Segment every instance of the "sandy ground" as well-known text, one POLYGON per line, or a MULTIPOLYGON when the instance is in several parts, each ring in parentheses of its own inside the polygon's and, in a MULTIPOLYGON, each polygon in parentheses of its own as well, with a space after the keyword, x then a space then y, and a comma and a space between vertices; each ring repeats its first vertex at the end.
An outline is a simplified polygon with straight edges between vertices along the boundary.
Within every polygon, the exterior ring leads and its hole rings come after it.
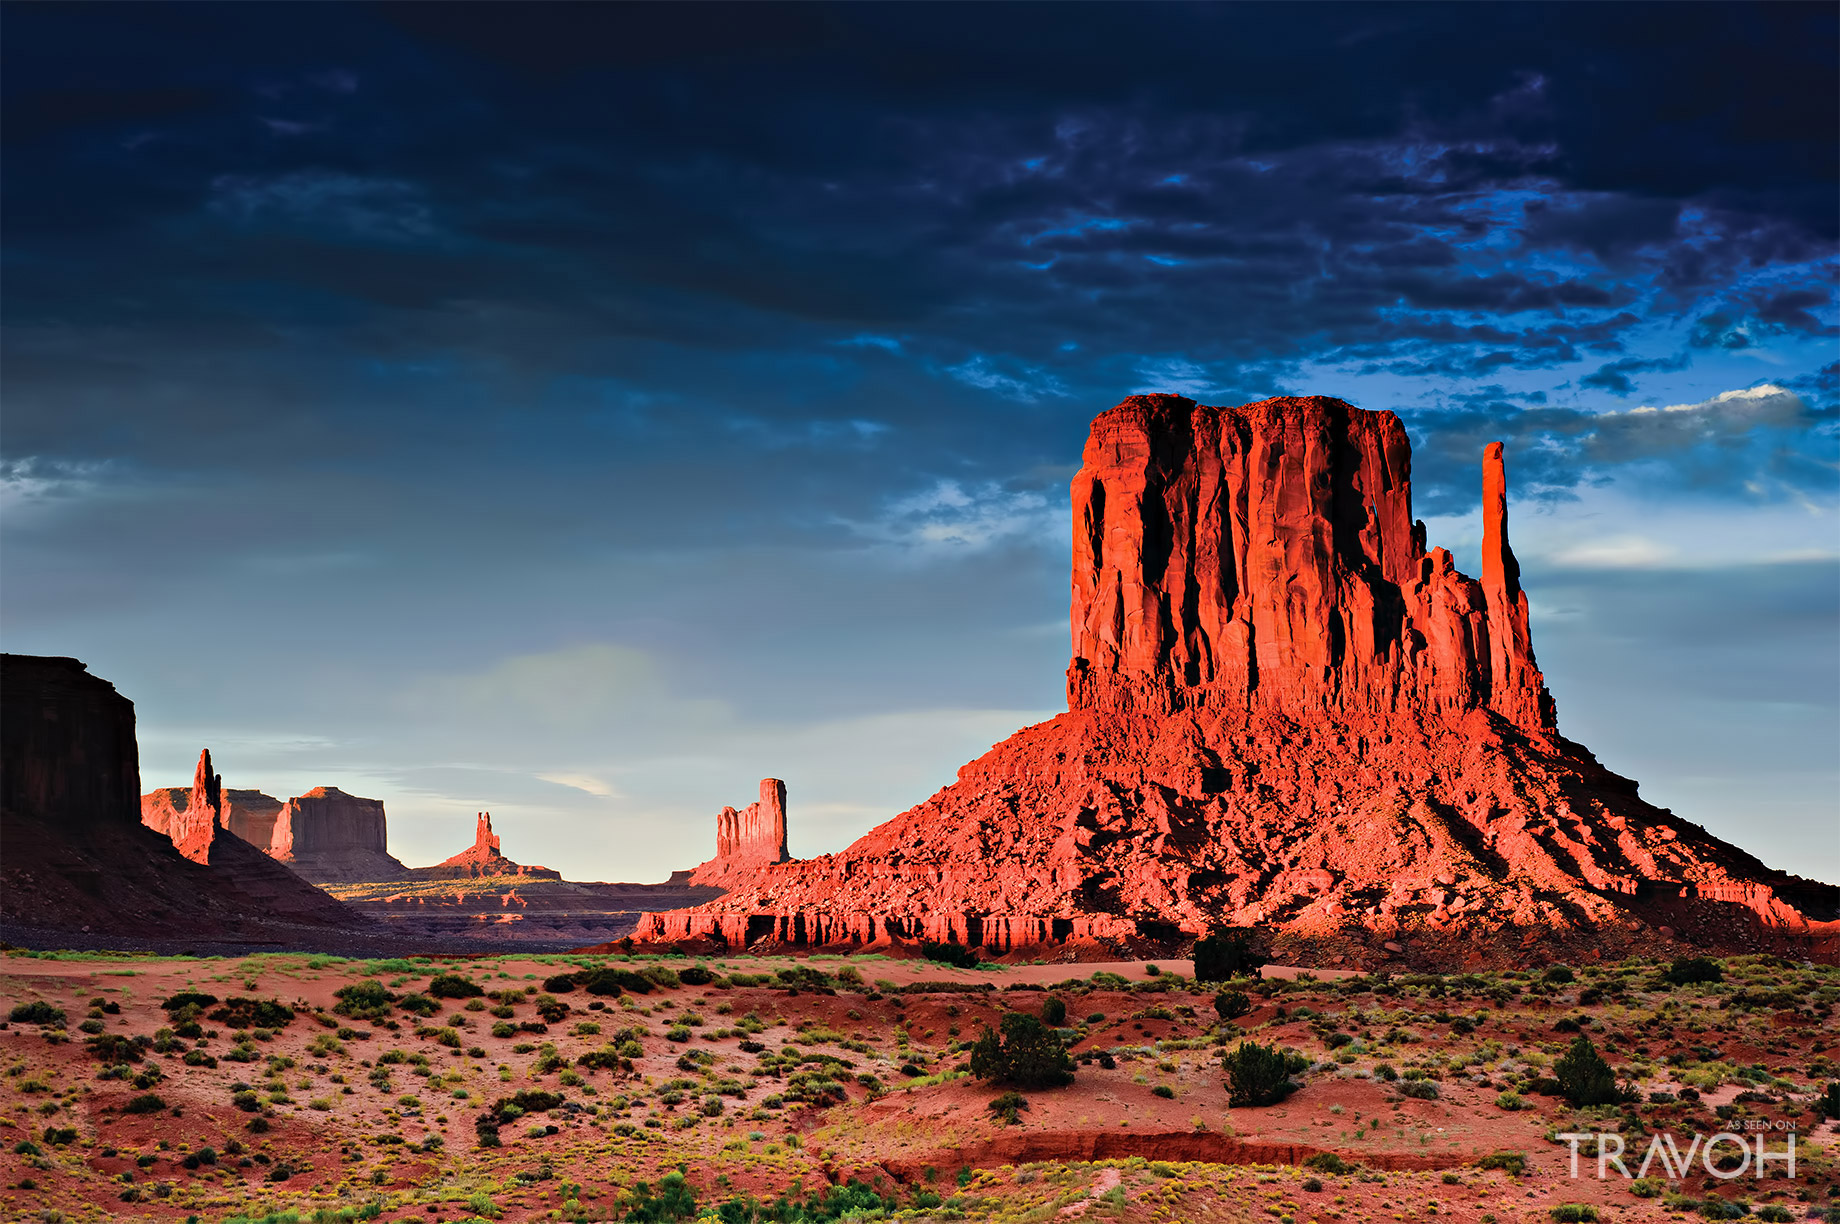
MULTIPOLYGON (((144 957, 49 959, 14 953, 0 959, 0 1010, 42 1001, 65 1012, 65 1028, 10 1021, 0 1033, 0 1124, 7 1128, 0 1207, 4 1219, 217 1220, 274 1209, 378 1208, 387 1220, 624 1218, 635 1192, 680 1165, 699 1202, 817 1190, 858 1178, 916 1218, 1196 1220, 1546 1220, 1557 1203, 1594 1204, 1606 1220, 1661 1218, 1665 1199, 1636 1197, 1621 1176, 1570 1178, 1568 1149, 1548 1132, 1642 1128, 1679 1136, 1761 1127, 1773 1152, 1796 1130, 1798 1175, 1714 1181, 1703 1168, 1666 1191, 1779 1204, 1796 1219, 1834 1203, 1833 1131, 1809 1105, 1831 1074, 1840 972, 1744 959, 1721 985, 1649 991, 1654 966, 1626 975, 1621 996, 1580 1003, 1581 989, 1618 979, 1615 965, 1545 988, 1527 974, 1410 979, 1348 995, 1349 972, 1267 969, 1266 983, 1242 983, 1252 1010, 1227 1024, 1181 962, 995 966, 968 970, 884 957, 712 958, 699 962, 726 978, 799 967, 861 976, 834 994, 761 985, 686 986, 598 1001, 581 991, 555 996, 570 1009, 544 1031, 492 1036, 493 1024, 539 1025, 534 998, 445 1000, 429 1019, 393 1009, 389 1026, 332 1015, 337 989, 368 978, 410 995, 441 971, 461 974, 491 993, 528 989, 591 958, 509 956, 366 962, 283 954, 218 960, 144 957), (1003 1125, 985 1106, 1002 1089, 963 1077, 964 1046, 1008 1009, 1039 1013, 1049 988, 1066 1003, 1073 1055, 1112 1058, 1113 1068, 1082 1062, 1071 1088, 1029 1091, 1017 1125, 1003 1125), (282 1001, 297 1012, 288 1026, 238 1039, 219 1021, 130 1067, 148 1083, 101 1078, 81 1023, 107 1034, 155 1036, 170 1023, 159 1003, 181 990, 282 1001), (1525 1095, 1523 1109, 1503 1108, 1502 1090, 1523 1072, 1547 1071, 1573 1037, 1554 1024, 1578 1019, 1645 1095, 1703 1083, 1701 1102, 1576 1111, 1553 1096, 1525 1095), (1295 1050, 1316 1064, 1286 1101, 1264 1108, 1229 1108, 1218 1053, 1245 1037, 1295 1050), (494 1100, 534 1088, 563 1094, 566 1106, 501 1127, 502 1148, 479 1149, 473 1120, 494 1100), (571 1065, 626 1029, 643 1048, 630 1074, 571 1065), (1436 1099, 1414 1099, 1377 1073, 1382 1064, 1436 1085, 1436 1099), (1477 1168, 1478 1158, 1499 1150, 1524 1154, 1524 1174, 1477 1168), (800 1102, 801 1076, 840 1084, 829 1101, 800 1102), (1352 1171, 1334 1174, 1300 1166, 1327 1152, 1352 1171), (146 1114, 125 1109, 149 1092, 160 1099, 146 1114)), ((593 963, 684 968, 689 958, 596 958, 593 963)))

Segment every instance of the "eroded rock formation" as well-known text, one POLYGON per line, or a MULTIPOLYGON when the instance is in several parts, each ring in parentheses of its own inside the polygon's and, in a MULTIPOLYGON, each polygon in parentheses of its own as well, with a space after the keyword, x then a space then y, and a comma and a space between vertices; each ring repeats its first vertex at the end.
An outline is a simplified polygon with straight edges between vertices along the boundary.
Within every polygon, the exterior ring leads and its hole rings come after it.
POLYGON ((1218 922, 1265 926, 1326 956, 1369 959, 1385 946, 1440 947, 1489 960, 1522 956, 1526 946, 1576 940, 1609 952, 1682 941, 1715 947, 1788 945, 1832 956, 1840 932, 1840 889, 1783 874, 1637 796, 1637 787, 1561 736, 1531 648, 1527 601, 1508 539, 1502 447, 1484 451, 1482 581, 1463 576, 1412 517, 1409 442, 1397 417, 1314 396, 1215 409, 1175 396, 1138 396, 1096 419, 1074 484, 1069 712, 1018 733, 959 771, 957 782, 834 855, 725 873, 726 896, 698 908, 653 916, 640 932, 654 939, 827 944, 952 938, 1001 950, 1070 940, 1106 943, 1197 933, 1218 922))
POLYGON ((273 842, 276 826, 284 806, 282 801, 259 790, 243 789, 227 789, 222 792, 223 797, 220 825, 253 846, 266 850, 273 842))
POLYGON ((191 788, 162 788, 140 797, 141 822, 168 837, 183 856, 199 863, 208 862, 212 843, 217 833, 222 812, 221 777, 213 772, 209 749, 201 751, 191 788))
MULTIPOLYGON (((328 931, 363 934, 370 923, 235 837, 212 836, 209 821, 201 827, 206 847, 195 859, 182 855, 169 835, 143 825, 133 705, 73 658, 0 655, 0 838, 0 916, 11 927, 57 932, 80 941, 86 934, 264 942, 323 938, 328 931)), ((221 799, 206 753, 181 808, 169 796, 168 830, 177 819, 180 841, 197 841, 201 831, 194 817, 221 799)))
POLYGON ((477 813, 474 844, 463 851, 432 867, 416 868, 405 872, 406 878, 418 880, 490 878, 495 877, 525 877, 532 880, 561 880, 560 872, 545 867, 521 865, 503 856, 500 837, 493 832, 490 813, 477 813))
POLYGON ((349 795, 336 787, 321 786, 289 799, 276 814, 266 852, 290 866, 304 878, 317 882, 386 880, 403 876, 408 868, 388 853, 386 820, 383 801, 349 795))
POLYGON ((733 879, 747 880, 758 867, 789 861, 786 836, 786 785, 781 779, 765 778, 759 783, 759 800, 740 811, 726 806, 717 816, 717 852, 715 857, 692 870, 689 879, 698 886, 729 887, 733 879))

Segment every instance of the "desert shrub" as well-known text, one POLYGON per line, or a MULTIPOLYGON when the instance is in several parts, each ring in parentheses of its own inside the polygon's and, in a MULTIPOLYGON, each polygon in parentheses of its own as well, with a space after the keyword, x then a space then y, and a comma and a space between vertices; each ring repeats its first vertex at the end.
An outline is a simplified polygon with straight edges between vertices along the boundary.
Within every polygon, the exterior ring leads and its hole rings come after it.
POLYGON ((1043 1023, 1052 1027, 1060 1027, 1065 1024, 1067 1017, 1067 1009, 1065 1001, 1058 996, 1050 995, 1044 1000, 1040 1017, 1043 1023))
POLYGON ((1665 980, 1674 986, 1723 982, 1723 966, 1718 960, 1705 957, 1680 957, 1662 974, 1665 980))
POLYGON ((469 978, 454 974, 442 974, 433 978, 425 989, 426 994, 435 998, 452 999, 462 999, 478 997, 485 993, 483 987, 469 978))
POLYGON ((1235 1107, 1253 1107, 1269 1105, 1281 1100, 1297 1088, 1290 1079, 1286 1055, 1275 1046, 1266 1046, 1243 1040, 1236 1049, 1221 1056, 1228 1077, 1229 1105, 1235 1107))
POLYGON ((1596 1222, 1599 1218, 1597 1207, 1586 1204, 1567 1204, 1554 1205, 1549 1212, 1550 1218, 1559 1224, 1581 1224, 1581 1222, 1596 1222))
POLYGON ((975 968, 979 963, 977 952, 954 941, 948 942, 925 941, 921 945, 921 951, 924 958, 930 961, 966 969, 975 968))
POLYGON ((1220 981, 1257 972, 1269 959, 1259 948, 1257 932, 1247 928, 1222 927, 1216 929, 1196 942, 1193 952, 1195 979, 1199 981, 1220 981))
POLYGON ((1503 1150, 1482 1156, 1476 1162, 1476 1167, 1483 1170, 1500 1169, 1517 1178, 1523 1175, 1526 1169, 1526 1157, 1524 1153, 1503 1150))
MULTIPOLYGON (((620 980, 620 971, 601 969, 582 975, 579 983, 588 993, 600 997, 616 997, 624 993, 625 988, 620 980)), ((639 976, 632 973, 633 978, 639 976)))
POLYGON ((969 1070, 975 1078, 1027 1088, 1047 1088, 1069 1085, 1074 1079, 1073 1063, 1058 1035, 1036 1017, 1020 1012, 1008 1012, 1001 1018, 1000 1034, 987 1027, 972 1047, 969 1070))
POLYGON ((120 1034, 105 1034, 86 1039, 85 1045, 90 1055, 100 1061, 110 1064, 140 1063, 143 1053, 140 1043, 120 1034))
POLYGON ((1527 1104, 1524 1097, 1510 1089, 1499 1094, 1496 1103, 1498 1107, 1506 1111, 1518 1111, 1526 1108, 1527 1104))
POLYGON ((45 1026, 63 1026, 66 1020, 66 1012, 42 1000, 35 1000, 14 1006, 9 1013, 9 1022, 33 1024, 45 1026))
POLYGON ((703 965, 693 965, 678 971, 677 976, 683 985, 692 986, 707 986, 719 981, 719 976, 703 965))
POLYGON ((1307 1192, 1313 1193, 1322 1191, 1325 1185, 1319 1178, 1313 1177, 1305 1179, 1301 1184, 1301 1189, 1307 1192))
POLYGON ((1228 990, 1216 994, 1214 998, 1214 1007, 1219 1018, 1223 1021, 1229 1021, 1245 1015, 1251 1011, 1252 1005, 1249 998, 1242 990, 1228 990))
POLYGON ((184 1053, 183 1059, 184 1065, 209 1069, 215 1069, 218 1065, 218 1060, 213 1056, 202 1050, 194 1049, 184 1053))
POLYGON ((210 1019, 232 1028, 245 1029, 255 1028, 278 1029, 288 1026, 295 1018, 294 1010, 275 1000, 232 997, 225 1000, 223 1006, 210 1013, 210 1019))
POLYGON ((640 971, 640 976, 662 989, 676 989, 683 983, 676 971, 664 965, 650 964, 640 971))
POLYGON ((1151 1094, 1163 1099, 1174 1099, 1175 1095, 1174 1089, 1170 1086, 1166 1084, 1159 1084, 1152 1087, 1151 1094))
POLYGON ((441 1010, 441 1004, 426 994, 415 993, 402 997, 396 1005, 399 1009, 426 1019, 435 1015, 441 1010))
POLYGON ((1568 1101, 1575 1106, 1585 1106, 1617 1103, 1627 1099, 1630 1094, 1618 1086, 1612 1069, 1597 1051, 1589 1037, 1581 1033, 1573 1042, 1567 1054, 1554 1065, 1554 1076, 1568 1101))
POLYGON ((604 989, 607 984, 623 990, 642 995, 649 994, 655 989, 654 983, 644 975, 624 968, 603 968, 593 972, 583 984, 591 993, 618 993, 604 989), (591 983, 596 980, 604 984, 598 992, 591 983))
POLYGON ((578 977, 585 977, 591 975, 559 974, 545 979, 542 983, 542 990, 554 994, 570 993, 576 989, 578 977))
POLYGON ((1666 1183, 1664 1179, 1659 1177, 1639 1177, 1632 1180, 1629 1185, 1630 1193, 1639 1198, 1657 1198, 1666 1190, 1666 1183))
POLYGON ((695 1219, 697 1212, 696 1199, 682 1172, 674 1171, 661 1178, 655 1194, 648 1182, 638 1182, 621 1205, 625 1208, 623 1219, 634 1224, 667 1224, 695 1219))
POLYGON ((218 1002, 218 997, 212 994, 190 991, 175 993, 161 1002, 160 1007, 170 1013, 186 1008, 195 1008, 201 1013, 203 1009, 218 1002))
POLYGON ((1029 1105, 1025 1097, 1014 1091, 1008 1091, 991 1100, 986 1107, 997 1118, 1008 1124, 1020 1123, 1019 1111, 1029 1110, 1029 1105))
POLYGON ((1409 1098, 1430 1100, 1439 1098, 1439 1090, 1437 1084, 1428 1080, 1417 1080, 1400 1083, 1399 1090, 1402 1095, 1409 1098))
POLYGON ((156 1094, 149 1093, 132 1098, 123 1107, 123 1112, 130 1114, 144 1114, 160 1112, 166 1108, 166 1104, 162 1098, 156 1094))
POLYGON ((1840 1120, 1840 1082, 1829 1082, 1821 1095, 1814 1105, 1821 1117, 1828 1119, 1840 1120))
POLYGON ((1354 1172, 1358 1166, 1347 1161, 1337 1153, 1323 1152, 1309 1157, 1303 1162, 1303 1166, 1318 1172, 1333 1175, 1344 1175, 1354 1172))
POLYGON ((380 982, 373 980, 366 980, 337 989, 334 996, 338 1000, 332 1010, 337 1014, 360 1018, 382 1019, 387 1009, 398 997, 380 982))
POLYGON ((1758 1208, 1754 1213, 1756 1219, 1776 1224, 1785 1224, 1797 1218, 1789 1209, 1779 1204, 1767 1204, 1758 1208))
POLYGON ((606 1045, 599 1049, 583 1053, 576 1059, 576 1065, 592 1070, 605 1069, 615 1071, 630 1069, 631 1063, 617 1048, 611 1045, 606 1045))
POLYGON ((1542 975, 1542 981, 1551 984, 1568 984, 1575 981, 1575 975, 1572 969, 1564 965, 1552 965, 1547 968, 1542 975))

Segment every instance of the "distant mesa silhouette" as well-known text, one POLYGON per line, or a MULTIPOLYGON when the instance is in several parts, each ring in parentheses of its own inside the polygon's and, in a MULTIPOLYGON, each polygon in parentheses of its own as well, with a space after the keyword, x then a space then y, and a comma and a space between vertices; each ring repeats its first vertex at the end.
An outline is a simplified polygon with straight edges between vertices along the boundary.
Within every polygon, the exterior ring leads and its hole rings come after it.
POLYGON ((519 865, 502 854, 500 837, 493 832, 490 813, 481 812, 476 815, 475 838, 473 845, 435 866, 411 869, 405 874, 407 879, 469 879, 490 877, 519 876, 534 880, 561 880, 561 872, 544 867, 519 865))
POLYGON ((727 894, 696 908, 647 916, 639 933, 650 941, 772 946, 874 945, 915 939, 954 940, 1002 952, 1040 945, 1162 943, 1226 923, 1267 928, 1288 950, 1326 964, 1429 955, 1488 963, 1521 959, 1537 948, 1607 956, 1686 945, 1720 949, 1777 948, 1832 957, 1840 946, 1840 888, 1783 874, 1639 796, 1637 788, 1562 735, 1532 648, 1526 595, 1508 537, 1503 448, 1484 450, 1482 580, 1465 577, 1412 516, 1409 437, 1398 417, 1323 397, 1281 397, 1239 407, 1207 407, 1175 395, 1133 396, 1094 420, 1073 486, 1068 712, 1018 732, 960 770, 956 782, 837 853, 794 863, 727 852, 766 843, 742 818, 698 878, 720 878, 727 894))

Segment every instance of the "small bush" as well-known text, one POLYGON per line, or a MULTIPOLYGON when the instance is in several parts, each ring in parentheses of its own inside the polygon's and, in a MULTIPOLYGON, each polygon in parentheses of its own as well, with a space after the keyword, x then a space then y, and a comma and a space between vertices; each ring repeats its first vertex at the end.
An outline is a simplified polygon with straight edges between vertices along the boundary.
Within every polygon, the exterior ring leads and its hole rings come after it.
POLYGON ((1166 1084, 1159 1084, 1152 1087, 1151 1094, 1163 1099, 1174 1099, 1175 1095, 1174 1089, 1170 1086, 1166 1084))
POLYGON ((1311 1156, 1303 1162, 1304 1166, 1317 1172, 1340 1176, 1354 1172, 1357 1166, 1347 1161, 1337 1153, 1325 1152, 1311 1156))
POLYGON ((1575 973, 1566 965, 1552 965, 1546 969, 1542 975, 1542 981, 1551 984, 1569 984, 1575 981, 1575 973))
POLYGON ((1514 1112, 1528 1108, 1524 1097, 1512 1090, 1499 1093, 1496 1102, 1497 1106, 1506 1111, 1514 1112))
POLYGON ((1629 1185, 1630 1193, 1639 1198, 1649 1199, 1659 1197, 1666 1189, 1666 1181, 1659 1177, 1640 1177, 1632 1180, 1629 1185))
POLYGON ((1266 1046, 1243 1040, 1235 1050, 1221 1056, 1228 1076, 1229 1105, 1233 1107, 1255 1107, 1273 1104, 1285 1098, 1298 1086, 1290 1080, 1286 1056, 1275 1046, 1266 1046))
POLYGON ((1588 1036, 1581 1033, 1573 1042, 1567 1053, 1554 1067, 1554 1076, 1568 1101, 1575 1107, 1619 1103, 1630 1095, 1616 1083, 1613 1070, 1599 1054, 1588 1036))
POLYGON ((210 1013, 210 1019, 232 1028, 244 1029, 259 1028, 274 1030, 286 1027, 294 1020, 295 1014, 291 1008, 272 999, 263 1000, 237 997, 225 999, 224 1005, 210 1013))
POLYGON ((1301 1184, 1301 1189, 1307 1192, 1315 1193, 1323 1190, 1324 1184, 1319 1178, 1313 1177, 1305 1179, 1301 1184))
POLYGON ((1247 995, 1240 990, 1227 990, 1215 995, 1213 1004, 1219 1018, 1223 1021, 1229 1021, 1245 1015, 1251 1011, 1252 1005, 1247 995))
POLYGON ((1663 976, 1666 981, 1675 986, 1694 984, 1718 983, 1723 981, 1723 968, 1719 960, 1703 957, 1682 957, 1675 960, 1663 976))
POLYGON ((956 942, 940 942, 926 941, 921 944, 922 955, 927 960, 966 969, 975 968, 980 962, 975 950, 966 947, 956 942))
POLYGON ((123 1112, 129 1114, 145 1114, 161 1112, 166 1108, 166 1104, 162 1098, 156 1094, 148 1093, 133 1098, 123 1106, 123 1112))
POLYGON ((703 965, 693 965, 678 971, 678 977, 682 984, 689 986, 705 986, 713 984, 719 980, 716 974, 703 965))
POLYGON ((1524 1153, 1509 1151, 1498 1151, 1479 1158, 1476 1162, 1476 1167, 1483 1170, 1500 1169, 1517 1178, 1523 1175, 1526 1169, 1526 1157, 1524 1153))
POLYGON ((485 992, 479 984, 468 978, 453 974, 442 974, 433 978, 425 990, 426 994, 435 998, 454 999, 464 999, 482 996, 485 992))
POLYGON ((1065 1024, 1067 1017, 1067 1008, 1064 1000, 1054 995, 1049 995, 1044 1001, 1041 1012, 1041 1019, 1043 1023, 1052 1027, 1060 1027, 1065 1024))
POLYGON ((1580 1222, 1596 1222, 1600 1217, 1596 1207, 1588 1204, 1559 1204, 1552 1207, 1549 1212, 1550 1218, 1559 1224, 1580 1224, 1580 1222))
POLYGON ((1020 1120, 1018 1111, 1029 1110, 1029 1105, 1025 1097, 1014 1091, 1009 1091, 991 1100, 987 1107, 991 1113, 1008 1124, 1017 1124, 1020 1120))
POLYGON ((9 1021, 13 1023, 23 1023, 54 1027, 59 1027, 65 1025, 66 1015, 64 1011, 42 1000, 35 1000, 29 1003, 25 1003, 14 1006, 9 1013, 9 1021))
POLYGON ((1194 974, 1196 982, 1222 981, 1239 976, 1254 974, 1270 959, 1258 948, 1258 932, 1245 928, 1221 927, 1196 942, 1193 952, 1194 974))
POLYGON ((1437 1084, 1428 1080, 1405 1081, 1399 1085, 1399 1090, 1403 1096, 1416 1099, 1431 1100, 1438 1099, 1440 1094, 1437 1084))

